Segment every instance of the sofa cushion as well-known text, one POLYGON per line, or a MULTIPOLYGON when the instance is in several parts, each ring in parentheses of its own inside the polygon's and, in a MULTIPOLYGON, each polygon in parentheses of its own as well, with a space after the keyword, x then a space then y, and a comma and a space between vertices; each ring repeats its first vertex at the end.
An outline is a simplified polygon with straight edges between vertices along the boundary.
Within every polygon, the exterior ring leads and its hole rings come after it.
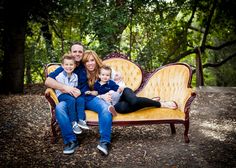
MULTIPOLYGON (((118 122, 126 122, 124 121, 133 122, 131 121, 135 122, 140 121, 138 122, 145 121, 158 121, 165 120, 163 121, 176 120, 174 121, 179 120, 181 121, 185 120, 185 113, 178 109, 177 110, 173 110, 165 108, 159 108, 152 107, 148 108, 144 108, 139 110, 132 113, 124 114, 118 114, 117 116, 113 117, 113 123, 118 122)), ((94 112, 89 110, 86 110, 86 119, 89 123, 90 124, 94 124, 94 125, 98 124, 98 117, 97 113, 94 112)))

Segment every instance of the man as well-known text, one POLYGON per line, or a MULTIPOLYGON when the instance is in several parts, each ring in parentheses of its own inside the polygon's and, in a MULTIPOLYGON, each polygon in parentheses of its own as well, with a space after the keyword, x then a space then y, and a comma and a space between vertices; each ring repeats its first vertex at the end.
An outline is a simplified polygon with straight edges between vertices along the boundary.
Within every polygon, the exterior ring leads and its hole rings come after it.
MULTIPOLYGON (((60 83, 55 80, 56 76, 64 69, 59 66, 54 72, 50 73, 45 82, 46 86, 59 90, 64 93, 68 93, 74 95, 79 92, 80 92, 82 96, 85 96, 85 108, 97 112, 99 116, 99 125, 100 139, 100 143, 97 148, 104 154, 108 156, 108 145, 110 144, 111 138, 112 116, 104 102, 98 98, 92 95, 85 95, 85 92, 89 90, 87 79, 86 69, 85 68, 81 61, 84 51, 83 45, 80 43, 74 43, 71 47, 71 53, 75 58, 77 65, 76 69, 74 71, 78 76, 78 86, 77 88, 65 85, 60 83)), ((63 150, 63 154, 72 154, 78 146, 79 144, 76 136, 73 132, 72 126, 71 126, 67 110, 67 103, 63 101, 56 105, 56 118, 61 130, 62 135, 65 146, 63 150)))

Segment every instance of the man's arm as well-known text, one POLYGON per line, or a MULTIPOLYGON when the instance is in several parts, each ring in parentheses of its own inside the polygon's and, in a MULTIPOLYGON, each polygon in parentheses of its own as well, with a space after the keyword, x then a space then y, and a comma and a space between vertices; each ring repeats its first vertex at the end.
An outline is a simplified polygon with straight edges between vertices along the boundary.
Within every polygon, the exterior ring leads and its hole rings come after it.
POLYGON ((54 79, 50 77, 47 77, 46 81, 45 79, 45 85, 48 87, 59 90, 64 93, 68 93, 74 96, 75 96, 77 92, 78 95, 78 91, 80 94, 80 90, 74 87, 65 85, 65 84, 60 83, 54 79))
POLYGON ((45 85, 48 87, 59 90, 63 92, 64 92, 64 87, 67 86, 63 84, 50 77, 47 77, 45 81, 45 85))
POLYGON ((74 96, 75 96, 75 94, 79 92, 80 94, 80 90, 74 87, 70 86, 68 86, 57 81, 56 78, 63 70, 63 69, 61 66, 59 67, 54 71, 50 73, 45 81, 45 85, 48 87, 59 90, 63 93, 68 93, 74 96))

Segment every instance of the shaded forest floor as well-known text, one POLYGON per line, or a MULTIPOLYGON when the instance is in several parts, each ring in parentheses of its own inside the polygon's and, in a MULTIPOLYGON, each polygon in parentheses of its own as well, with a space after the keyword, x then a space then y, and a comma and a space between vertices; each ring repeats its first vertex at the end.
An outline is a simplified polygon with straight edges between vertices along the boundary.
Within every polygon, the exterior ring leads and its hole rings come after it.
POLYGON ((113 135, 112 147, 108 157, 101 156, 96 147, 98 143, 98 127, 92 127, 89 131, 84 131, 82 135, 78 137, 80 146, 73 155, 64 155, 62 152, 64 146, 61 138, 57 144, 50 144, 50 118, 49 107, 46 100, 43 95, 44 89, 43 85, 27 87, 24 95, 12 95, 6 96, 0 95, 0 167, 103 167, 107 168, 112 167, 173 167, 211 167, 236 167, 236 88, 220 88, 210 87, 197 89, 197 96, 192 105, 190 116, 190 128, 189 132, 190 142, 189 144, 184 143, 183 134, 184 129, 182 125, 176 125, 176 135, 171 135, 169 125, 153 125, 120 127, 113 127, 113 135))

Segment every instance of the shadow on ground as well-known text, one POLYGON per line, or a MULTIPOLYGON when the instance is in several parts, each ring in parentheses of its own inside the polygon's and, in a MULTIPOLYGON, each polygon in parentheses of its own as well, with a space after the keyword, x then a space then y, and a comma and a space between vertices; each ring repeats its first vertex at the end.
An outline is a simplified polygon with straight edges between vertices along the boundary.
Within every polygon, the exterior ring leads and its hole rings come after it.
POLYGON ((108 157, 101 156, 96 148, 98 141, 98 127, 93 127, 79 136, 80 146, 73 155, 68 156, 62 154, 63 143, 61 138, 57 144, 50 144, 50 118, 49 107, 45 99, 42 94, 31 94, 28 91, 26 95, 20 95, 0 96, 0 146, 1 150, 0 157, 0 167, 106 167, 188 167, 236 167, 236 160, 235 156, 236 150, 236 88, 221 88, 210 87, 206 88, 197 88, 197 96, 191 107, 190 120, 190 129, 189 134, 190 140, 189 144, 184 143, 183 133, 184 129, 182 125, 176 125, 177 133, 175 136, 171 135, 169 125, 155 125, 120 127, 114 127, 112 137, 112 147, 108 157))

